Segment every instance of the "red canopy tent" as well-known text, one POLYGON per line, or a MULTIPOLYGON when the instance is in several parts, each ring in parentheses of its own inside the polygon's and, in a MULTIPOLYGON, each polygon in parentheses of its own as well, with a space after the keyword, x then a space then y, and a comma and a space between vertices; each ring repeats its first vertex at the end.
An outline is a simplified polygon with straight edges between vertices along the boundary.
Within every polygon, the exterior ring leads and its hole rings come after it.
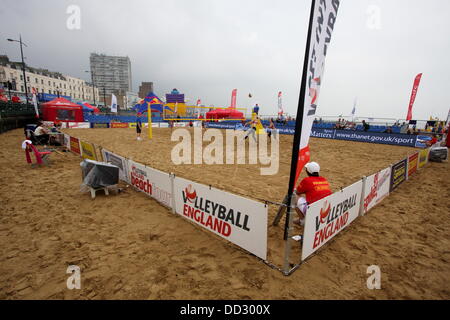
POLYGON ((64 98, 57 98, 46 103, 42 104, 42 113, 43 120, 48 121, 80 122, 84 122, 83 114, 83 110, 82 106, 71 102, 64 98))
POLYGON ((222 109, 217 109, 210 111, 206 113, 206 119, 242 119, 244 118, 244 114, 234 108, 228 107, 230 108, 222 109))

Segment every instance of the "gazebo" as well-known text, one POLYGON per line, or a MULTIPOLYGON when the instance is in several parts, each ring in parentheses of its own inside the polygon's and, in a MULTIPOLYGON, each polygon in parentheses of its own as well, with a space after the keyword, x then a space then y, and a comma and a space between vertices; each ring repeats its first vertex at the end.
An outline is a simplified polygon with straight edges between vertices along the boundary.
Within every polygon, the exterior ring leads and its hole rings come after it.
POLYGON ((83 107, 64 98, 60 97, 52 100, 46 103, 42 103, 42 114, 43 120, 48 121, 53 121, 76 122, 84 122, 83 113, 83 107))

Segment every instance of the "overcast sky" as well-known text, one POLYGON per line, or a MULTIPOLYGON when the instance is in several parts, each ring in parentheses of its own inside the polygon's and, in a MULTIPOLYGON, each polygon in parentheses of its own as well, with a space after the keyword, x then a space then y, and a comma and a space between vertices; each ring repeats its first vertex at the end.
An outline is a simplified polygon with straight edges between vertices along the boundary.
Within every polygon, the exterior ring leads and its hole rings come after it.
MULTIPOLYGON (((310 6, 310 0, 275 1, 219 0, 110 0, 69 1, 61 0, 3 0, 0 9, 0 54, 6 54, 13 60, 21 59, 18 44, 7 42, 6 38, 18 38, 20 33, 28 46, 25 50, 26 63, 34 67, 40 67, 89 80, 89 56, 91 52, 129 56, 131 60, 133 91, 137 92, 141 81, 154 81, 155 93, 162 96, 175 87, 194 103, 199 97, 204 105, 229 106, 233 87, 238 89, 237 107, 249 107, 259 102, 262 114, 277 114, 277 92, 282 90, 284 110, 291 114, 296 114, 310 6), (77 4, 82 12, 80 30, 67 29, 67 7, 77 4), (250 92, 253 96, 252 101, 247 97, 250 92)), ((423 73, 413 111, 413 119, 427 119, 431 116, 446 119, 450 106, 450 0, 342 0, 327 56, 318 109, 318 115, 350 115, 356 97, 356 115, 370 117, 405 118, 415 75, 423 73)))

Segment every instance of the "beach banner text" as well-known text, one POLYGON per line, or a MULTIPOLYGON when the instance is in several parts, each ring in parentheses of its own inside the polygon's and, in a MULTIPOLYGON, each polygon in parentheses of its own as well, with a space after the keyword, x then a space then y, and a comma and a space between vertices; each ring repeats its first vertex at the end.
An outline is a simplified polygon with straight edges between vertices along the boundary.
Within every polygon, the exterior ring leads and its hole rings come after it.
POLYGON ((362 180, 348 187, 314 203, 308 207, 305 220, 304 239, 302 253, 302 260, 304 260, 330 240, 336 235, 344 229, 354 220, 359 216, 360 207, 362 192, 362 180))
POLYGON ((143 165, 128 159, 128 171, 130 184, 135 188, 153 198, 162 204, 172 209, 172 182, 169 174, 143 165))
POLYGON ((181 178, 175 177, 174 182, 175 204, 175 210, 177 214, 227 240, 239 246, 264 260, 266 259, 267 251, 267 216, 268 208, 262 203, 258 202, 181 178))
POLYGON ((366 213, 372 208, 383 200, 387 196, 389 195, 390 187, 391 168, 389 167, 376 173, 366 178, 365 183, 365 191, 363 201, 363 212, 366 213))

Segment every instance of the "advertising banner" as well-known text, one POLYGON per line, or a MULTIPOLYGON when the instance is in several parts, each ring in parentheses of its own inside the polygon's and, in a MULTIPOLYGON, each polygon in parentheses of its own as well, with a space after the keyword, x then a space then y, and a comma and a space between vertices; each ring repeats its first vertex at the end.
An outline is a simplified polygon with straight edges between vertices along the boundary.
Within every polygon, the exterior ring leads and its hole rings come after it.
POLYGON ((357 218, 359 214, 362 192, 362 180, 348 187, 314 203, 308 207, 305 219, 304 238, 302 253, 302 260, 304 260, 330 240, 337 234, 347 227, 351 222, 357 218))
POLYGON ((419 169, 423 167, 423 166, 427 164, 428 160, 429 148, 419 151, 419 157, 418 161, 419 161, 418 167, 419 169))
POLYGON ((130 129, 131 128, 135 129, 136 127, 136 123, 128 123, 130 129))
POLYGON ((102 149, 102 157, 104 162, 106 162, 110 163, 119 167, 119 176, 120 180, 130 183, 128 172, 128 160, 105 149, 102 149))
POLYGON ((128 125, 128 123, 119 123, 111 122, 110 124, 110 128, 126 128, 130 127, 128 125))
POLYGON ((83 129, 90 128, 90 123, 88 122, 66 122, 66 128, 78 128, 83 129))
POLYGON ((417 171, 418 166, 418 162, 419 154, 418 152, 408 157, 408 178, 417 171))
MULTIPOLYGON (((302 86, 305 86, 303 94, 304 94, 303 113, 301 132, 297 132, 300 137, 299 151, 295 177, 296 182, 304 166, 310 159, 309 139, 311 135, 311 131, 317 110, 321 86, 324 80, 325 59, 331 39, 340 3, 341 2, 334 0, 313 1, 312 14, 310 25, 309 39, 307 41, 307 59, 308 63, 305 72, 307 73, 302 76, 302 86)), ((297 119, 297 124, 301 119, 297 119)))
POLYGON ((109 128, 109 123, 90 123, 90 127, 93 128, 109 128))
POLYGON ((414 80, 413 87, 411 94, 410 100, 408 108, 406 120, 412 120, 412 110, 413 106, 417 93, 420 82, 421 81, 422 73, 421 73, 417 75, 414 80))
POLYGON ((159 122, 159 127, 164 128, 168 128, 169 126, 169 124, 165 122, 161 122, 160 124, 159 122))
POLYGON ((387 196, 389 195, 390 190, 390 186, 391 168, 389 167, 385 169, 378 172, 377 173, 366 178, 365 183, 365 191, 363 201, 363 212, 366 213, 372 208, 383 200, 387 196))
POLYGON ((407 158, 403 159, 405 160, 400 161, 392 166, 391 176, 390 191, 391 192, 394 190, 407 179, 407 158))
POLYGON ((161 171, 151 168, 145 166, 136 162, 129 160, 128 165, 129 178, 130 184, 140 191, 148 195, 167 207, 172 208, 172 187, 170 175, 161 171))
POLYGON ((79 143, 79 139, 74 137, 70 137, 70 149, 71 151, 80 155, 81 155, 80 145, 79 143))
POLYGON ((96 161, 97 160, 96 157, 95 149, 93 145, 93 144, 87 142, 81 141, 80 142, 81 151, 81 155, 84 159, 88 159, 96 161))
POLYGON ((262 203, 235 195, 224 191, 213 188, 184 179, 176 177, 174 180, 174 188, 176 208, 175 212, 190 221, 239 246, 264 260, 266 259, 267 251, 267 207, 262 203))

